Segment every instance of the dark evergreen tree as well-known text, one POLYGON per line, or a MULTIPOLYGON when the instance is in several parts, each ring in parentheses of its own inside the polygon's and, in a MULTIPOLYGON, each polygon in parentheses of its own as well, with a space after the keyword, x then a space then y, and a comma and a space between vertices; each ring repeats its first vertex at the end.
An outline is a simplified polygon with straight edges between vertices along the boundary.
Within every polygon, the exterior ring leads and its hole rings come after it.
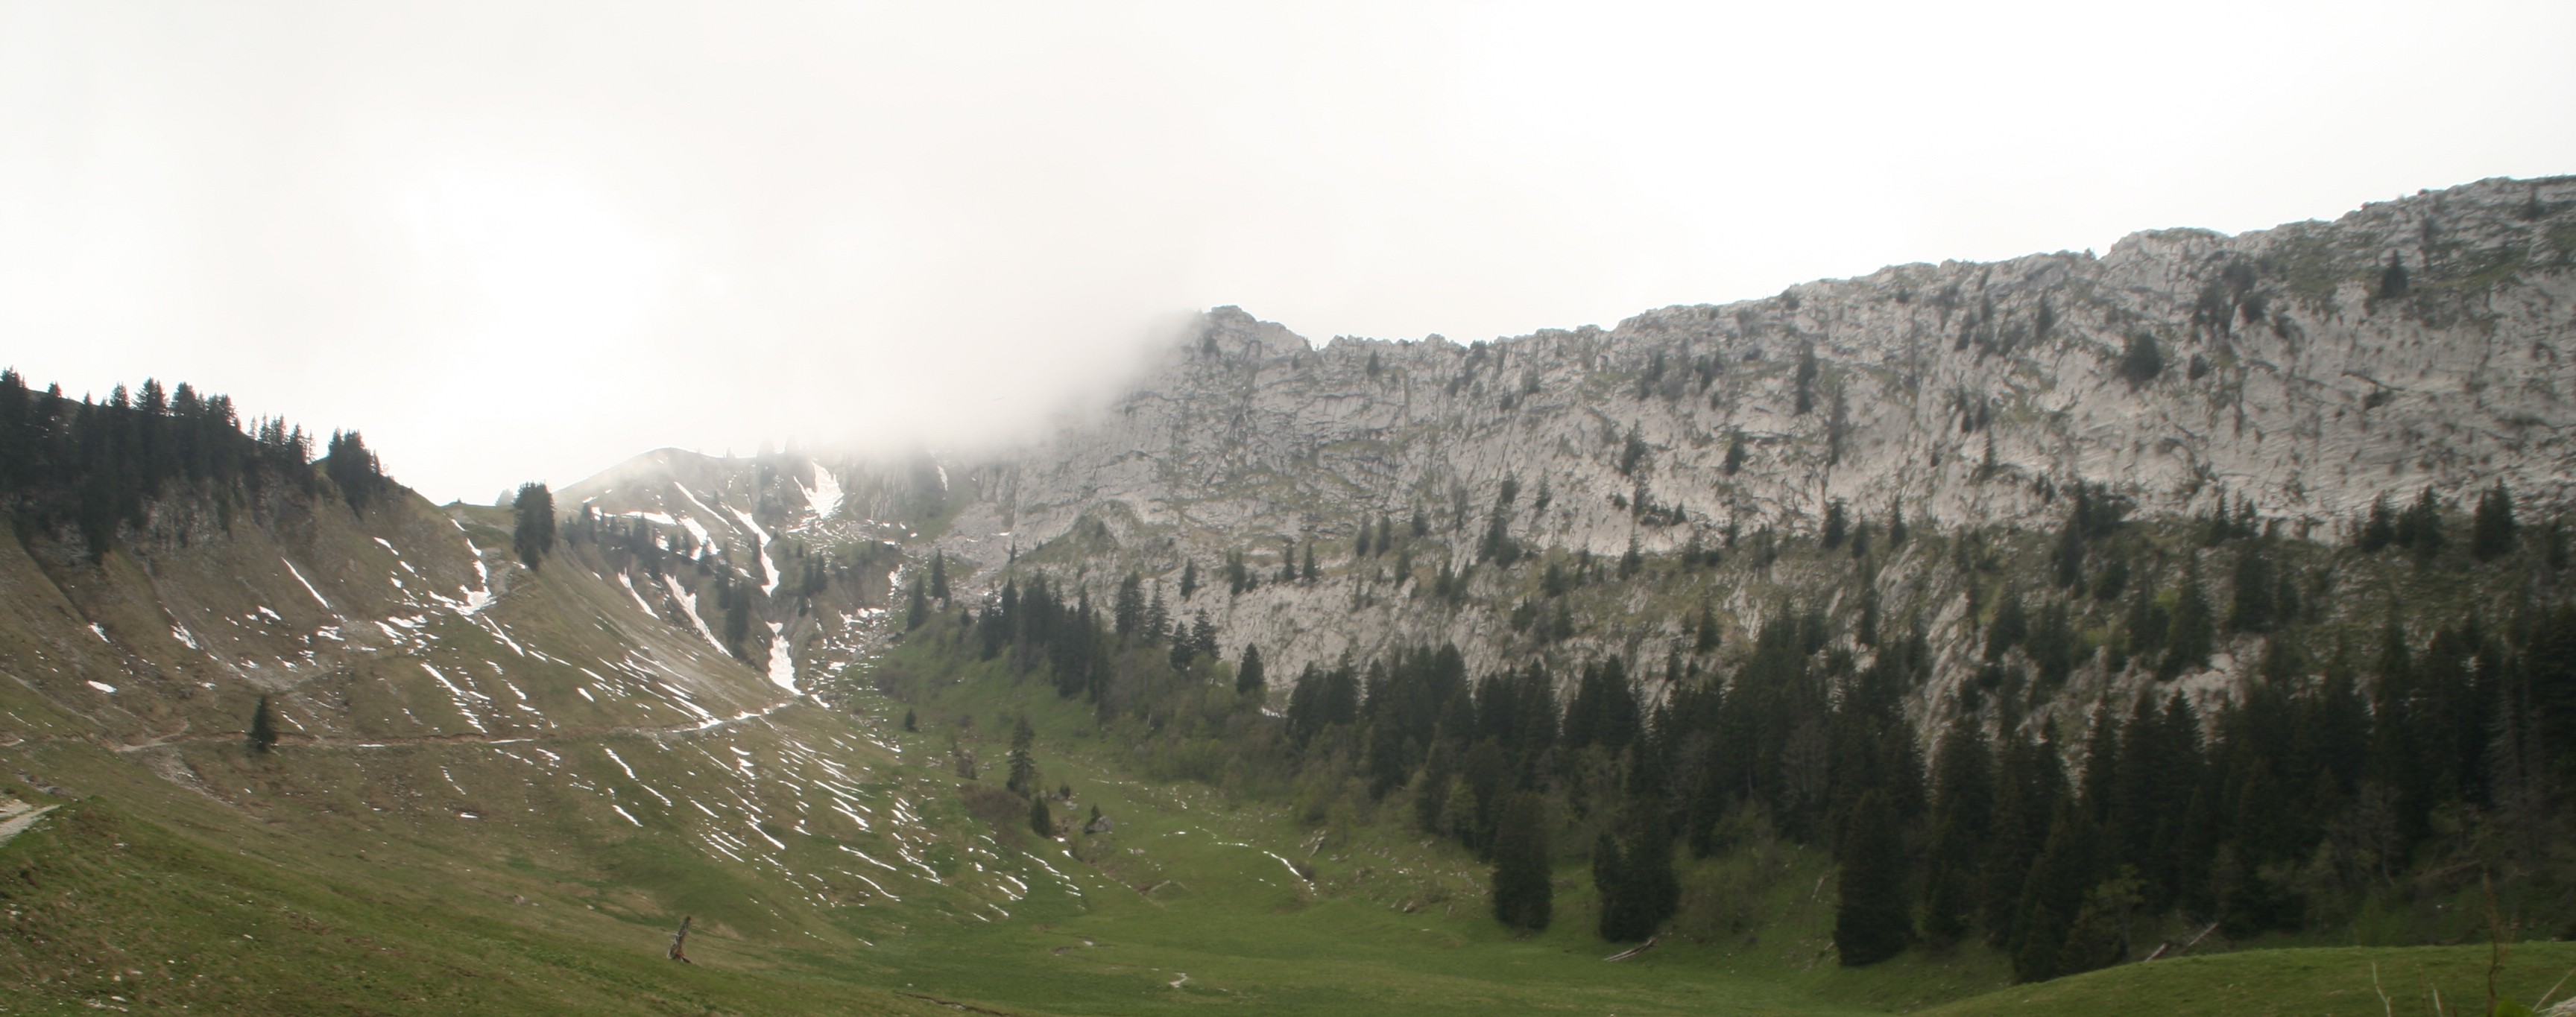
POLYGON ((748 587, 740 588, 720 587, 724 594, 720 599, 721 617, 721 637, 728 651, 738 659, 749 662, 749 648, 746 641, 750 636, 752 621, 751 591, 748 587))
POLYGON ((535 482, 522 484, 514 498, 513 505, 515 520, 513 535, 513 549, 524 565, 532 569, 538 568, 543 556, 551 552, 556 536, 557 524, 553 498, 546 484, 535 482))
POLYGON ((2215 628, 2211 609, 2200 588, 2196 560, 2186 565, 2164 640, 2164 654, 2155 671, 2159 680, 2170 680, 2190 671, 2206 667, 2215 642, 2215 628))
POLYGON ((2382 271, 2375 297, 2379 299, 2391 299, 2405 297, 2409 291, 2408 275, 2399 257, 2393 252, 2382 271))
POLYGON ((2511 551, 2517 527, 2510 492, 2500 479, 2480 500, 2473 519, 2471 544, 2473 556, 2480 562, 2490 561, 2511 551))
POLYGON ((2071 800, 2061 799, 2043 848, 2031 865, 2021 895, 2021 909, 2009 949, 2015 980, 2025 982, 2044 981, 2062 974, 2061 955, 2083 906, 2086 894, 2099 882, 2096 833, 2071 800))
POLYGON ((1196 564, 1194 559, 1186 562, 1179 586, 1179 595, 1181 600, 1186 601, 1192 598, 1199 586, 1196 564))
POLYGON ((1243 695, 1266 695, 1266 682, 1263 663, 1257 647, 1247 643, 1236 676, 1236 692, 1243 695))
POLYGON ((271 750, 279 738, 268 696, 262 695, 257 699, 247 738, 249 748, 256 753, 265 753, 271 750))
POLYGON ((944 603, 950 599, 950 589, 944 562, 944 551, 935 551, 929 570, 928 589, 927 593, 930 599, 944 603))
POLYGON ((2067 589, 2077 589, 2083 585, 2086 550, 2082 522, 2082 489, 2079 485, 2076 504, 2067 521, 2061 529, 2053 557, 2057 586, 2067 589))
POLYGON ((907 631, 917 629, 929 620, 930 609, 923 583, 917 581, 911 585, 910 598, 905 623, 907 631))
POLYGON ((1008 769, 1009 774, 1006 785, 1013 792, 1039 797, 1036 785, 1036 768, 1032 754, 1034 731, 1023 716, 1016 722, 1011 735, 1008 769))
POLYGON ((1045 794, 1033 794, 1030 798, 1030 806, 1028 816, 1031 829, 1039 836, 1051 839, 1055 836, 1055 824, 1045 794))
POLYGON ((1904 840, 1895 811, 1882 791, 1871 790, 1863 794, 1853 810, 1838 849, 1838 895, 1834 939, 1843 966, 1865 966, 1894 957, 1903 950, 1914 933, 1910 917, 1904 840))
POLYGON ((1992 752, 1969 720, 1955 720, 1942 742, 1935 773, 1933 807, 1925 873, 1923 934, 1937 947, 1958 942, 1972 927, 1979 905, 1979 880, 1994 810, 1994 782, 1992 752))
POLYGON ((1992 944, 2008 947, 2018 942, 2024 887, 2033 862, 2046 844, 2050 821, 2065 794, 2064 776, 2053 744, 2039 743, 2017 735, 2005 740, 1997 753, 1994 813, 1981 875, 1980 916, 1992 944))
POLYGON ((2151 333, 2135 332, 2128 336, 2115 373, 2130 385, 2133 390, 2156 379, 2164 369, 2164 359, 2157 340, 2151 333))
POLYGON ((2277 615, 2277 598, 2279 590, 2268 548, 2261 541, 2244 544, 2237 556, 2232 585, 2232 603, 2228 626, 2233 632, 2270 632, 2277 615))
POLYGON ((1138 634, 1143 624, 1146 608, 1141 578, 1137 573, 1131 571, 1120 581, 1113 603, 1112 617, 1114 633, 1123 638, 1132 637, 1138 634))
POLYGON ((1494 866, 1491 881, 1491 894, 1496 918, 1508 927, 1529 931, 1543 930, 1551 920, 1553 891, 1544 806, 1537 793, 1521 790, 1511 795, 1501 813, 1493 841, 1494 866))
POLYGON ((2368 512, 2365 522, 2357 529, 2355 536, 2355 547, 2363 553, 2376 553, 2398 542, 2393 513, 2387 498, 2384 494, 2376 498, 2368 512))
POLYGON ((902 729, 907 732, 918 732, 918 722, 916 713, 908 708, 902 720, 902 729))
POLYGON ((1196 655, 1214 661, 1220 652, 1216 630, 1205 610, 1197 612, 1191 625, 1189 640, 1196 655))
POLYGON ((1849 525, 1844 504, 1841 499, 1834 499, 1827 504, 1821 536, 1823 547, 1830 550, 1840 547, 1848 535, 1849 525))
POLYGON ((2024 642, 2029 633, 2029 622, 2022 600, 2017 594, 2007 592, 1988 630, 1984 653, 1985 658, 1989 663, 2000 661, 2008 651, 2024 642))
POLYGON ((2396 543, 2414 552, 2419 558, 2428 559, 2438 554, 2445 542, 2442 526, 2439 500, 2432 487, 2428 485, 2421 492, 2417 500, 2398 517, 2395 528, 2396 543))
POLYGON ((1794 413, 1798 415, 1809 413, 1814 406, 1814 389, 1819 373, 1819 368, 1813 342, 1801 344, 1794 380, 1794 413))
POLYGON ((1599 910, 1597 931, 1605 940, 1626 941, 1643 937, 1629 932, 1636 922, 1629 914, 1626 866, 1621 846, 1615 834, 1605 829, 1596 839, 1592 854, 1591 869, 1599 910))
POLYGON ((324 471, 354 512, 363 512, 366 506, 392 487, 375 454, 366 448, 358 431, 333 432, 327 446, 327 453, 322 463, 324 471))

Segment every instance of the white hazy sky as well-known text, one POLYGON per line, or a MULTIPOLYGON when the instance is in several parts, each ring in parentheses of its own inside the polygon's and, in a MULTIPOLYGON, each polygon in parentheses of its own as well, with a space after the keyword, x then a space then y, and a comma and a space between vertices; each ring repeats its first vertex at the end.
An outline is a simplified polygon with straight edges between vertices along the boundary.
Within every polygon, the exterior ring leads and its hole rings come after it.
POLYGON ((1896 263, 2102 247, 2141 227, 2257 228, 2487 176, 2576 173, 2576 3, 1689 4, 760 4, 0 3, 0 362, 77 394, 154 376, 232 393, 247 411, 364 430, 396 476, 435 498, 483 499, 524 478, 566 483, 652 446, 749 451, 765 440, 961 441, 1024 433, 1054 407, 1125 370, 1139 344, 1187 310, 1232 302, 1309 335, 1479 338, 1615 320, 1651 306, 1740 298, 1896 263))

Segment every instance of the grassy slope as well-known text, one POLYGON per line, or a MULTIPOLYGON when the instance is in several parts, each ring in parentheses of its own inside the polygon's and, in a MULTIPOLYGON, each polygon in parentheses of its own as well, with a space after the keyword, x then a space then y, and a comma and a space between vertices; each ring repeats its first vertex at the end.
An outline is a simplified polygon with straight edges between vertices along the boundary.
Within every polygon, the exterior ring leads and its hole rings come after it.
POLYGON ((1588 874, 1578 860, 1559 867, 1556 923, 1541 936, 1508 935, 1486 912, 1482 866, 1452 844, 1428 842, 1393 811, 1310 830, 1283 803, 1229 798, 1205 785, 1136 779, 1128 733, 1102 728, 1083 704, 1063 702, 1041 682, 1015 683, 990 664, 964 668, 925 640, 893 652, 887 665, 915 675, 947 675, 904 704, 872 698, 868 708, 924 717, 922 733, 902 736, 909 762, 942 760, 952 735, 972 747, 996 783, 1011 719, 1025 712, 1038 730, 1043 784, 1072 786, 1078 813, 1096 805, 1118 824, 1114 833, 1048 849, 1055 865, 1076 872, 1074 852, 1099 863, 1078 878, 1084 898, 1034 893, 1009 923, 921 926, 880 944, 917 987, 1001 1009, 1043 1008, 1065 1013, 1144 1013, 1238 1001, 1288 1013, 1408 1012, 1863 1013, 1948 998, 1998 985, 1997 966, 1979 953, 1933 962, 1913 958, 1866 971, 1842 970, 1829 955, 1830 895, 1813 892, 1825 864, 1814 854, 1780 846, 1762 856, 1763 873, 1711 861, 1685 875, 1692 888, 1755 910, 1748 931, 1710 929, 1704 941, 1676 935, 1637 959, 1610 965, 1603 958, 1624 948, 1593 936, 1588 874), (1283 859, 1312 866, 1311 887, 1283 859))
MULTIPOLYGON (((2375 957, 2397 999, 2407 963, 2434 963, 2447 1000, 2479 989, 2481 951, 2269 951, 2169 962, 2001 991, 2001 964, 1977 947, 1852 971, 1832 962, 1827 864, 1817 853, 1757 837, 1733 855, 1684 868, 1693 906, 1655 951, 1607 965, 1580 862, 1559 867, 1556 926, 1534 938, 1506 936, 1484 913, 1482 870, 1470 857, 1413 832, 1400 811, 1336 811, 1319 830, 1278 799, 1229 799, 1206 784, 1152 780, 1135 732, 1101 727, 1086 707, 957 656, 929 629, 882 664, 923 680, 909 702, 860 693, 850 715, 805 705, 703 732, 655 731, 687 716, 624 681, 591 681, 573 661, 609 662, 630 642, 627 595, 572 568, 550 569, 492 609, 538 657, 522 657, 457 619, 432 618, 429 638, 359 662, 352 676, 322 675, 300 713, 337 730, 254 757, 217 726, 239 703, 199 707, 202 735, 144 751, 108 751, 99 721, 21 683, 0 683, 0 711, 20 739, 0 746, 0 793, 66 806, 1 849, 0 1013, 134 1005, 222 1012, 928 1012, 927 996, 1016 1013, 1128 1014, 1246 1003, 1286 1012, 1859 1013, 1955 1003, 1960 1012, 2044 1007, 2082 1012, 2297 1012, 2350 997, 2375 957), (1026 834, 1015 803, 996 793, 1009 719, 1024 712, 1037 724, 1043 777, 1118 820, 1115 834, 1057 843, 1026 834), (541 709, 495 715, 489 739, 477 741, 411 659, 478 656, 541 709), (692 967, 660 959, 670 925, 696 915, 692 967), (961 782, 947 764, 951 736, 976 748, 988 778, 961 782), (907 708, 926 719, 922 733, 894 733, 907 708), (1281 858, 1312 866, 1310 885, 1281 858)), ((2509 988, 2528 999, 2571 959, 2558 944, 2518 946, 2509 988)), ((726 713, 758 703, 767 687, 748 670, 705 692, 726 713)))
MULTIPOLYGON (((2149 1015, 2189 1014, 2278 1015, 2485 1014, 2490 949, 2485 945, 2470 946, 2398 948, 2329 948, 2262 950, 2117 967, 2037 985, 2013 987, 1930 1011, 1945 1017, 2030 1014, 2149 1015)), ((2576 968, 2576 944, 2527 942, 2512 945, 2498 974, 2498 995, 2528 1006, 2576 968)), ((2563 999, 2576 980, 2570 978, 2549 1000, 2563 999)))

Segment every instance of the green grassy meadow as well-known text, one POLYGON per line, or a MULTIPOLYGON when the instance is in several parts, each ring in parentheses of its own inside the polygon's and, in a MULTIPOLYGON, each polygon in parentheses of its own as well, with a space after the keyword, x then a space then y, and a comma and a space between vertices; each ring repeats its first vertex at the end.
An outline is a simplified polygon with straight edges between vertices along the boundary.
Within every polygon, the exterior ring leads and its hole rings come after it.
MULTIPOLYGON (((1687 908, 1654 948, 1622 962, 1594 933, 1588 871, 1560 857, 1554 922, 1544 934, 1515 937, 1487 916, 1482 866, 1452 843, 1417 834, 1401 809, 1337 810, 1317 824, 1286 795, 1232 796, 1217 784, 1151 779, 1140 734, 991 665, 960 662, 929 640, 897 648, 880 664, 917 677, 899 699, 868 691, 693 735, 584 732, 514 744, 420 744, 371 749, 289 746, 266 758, 224 744, 189 746, 177 758, 222 797, 153 775, 127 754, 63 739, 0 748, 0 791, 60 809, 0 849, 2 1013, 169 1011, 220 1013, 864 1013, 1153 1014, 1242 1007, 1273 1013, 1349 1014, 2402 1013, 2483 1012, 2487 947, 2257 950, 2120 967, 2034 986, 2010 986, 2003 961, 1975 944, 1849 970, 1834 961, 1829 863, 1816 851, 1761 837, 1681 870, 1687 908), (1007 731, 1022 716, 1034 725, 1041 786, 1070 788, 1076 823, 1096 807, 1116 825, 1103 835, 1038 838, 1000 780, 1007 731), (828 776, 880 821, 835 827, 818 786, 828 776), (678 915, 696 916, 689 966, 661 956, 678 915), (698 816, 728 802, 758 818, 749 831, 698 816), (952 742, 982 760, 980 781, 955 774, 952 742), (61 796, 4 777, 29 768, 49 774, 61 796), (727 856, 754 837, 776 839, 780 852, 727 856), (2374 961, 2390 1005, 2370 989, 2374 961)), ((2527 1004, 2576 963, 2576 945, 2514 944, 2498 984, 2527 1004)))

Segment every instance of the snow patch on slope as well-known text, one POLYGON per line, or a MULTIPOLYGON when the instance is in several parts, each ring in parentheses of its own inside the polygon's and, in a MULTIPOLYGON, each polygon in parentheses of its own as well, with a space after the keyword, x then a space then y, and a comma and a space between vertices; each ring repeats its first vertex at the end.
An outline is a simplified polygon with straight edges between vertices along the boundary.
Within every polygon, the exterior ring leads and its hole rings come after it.
POLYGON ((768 625, 773 635, 769 650, 768 675, 772 682, 793 696, 801 694, 796 684, 796 676, 792 652, 783 635, 783 623, 772 623, 768 625))

